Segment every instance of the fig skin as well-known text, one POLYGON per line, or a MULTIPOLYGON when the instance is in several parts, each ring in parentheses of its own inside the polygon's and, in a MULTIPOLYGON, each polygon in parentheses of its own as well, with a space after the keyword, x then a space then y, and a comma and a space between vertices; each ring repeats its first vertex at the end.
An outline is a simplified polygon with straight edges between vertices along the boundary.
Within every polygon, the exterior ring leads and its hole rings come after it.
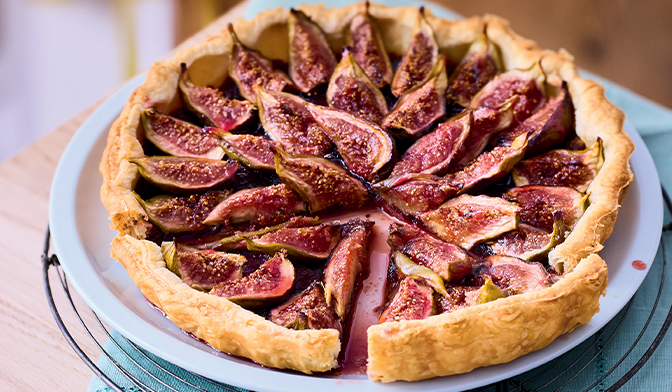
POLYGON ((398 67, 394 75, 391 87, 392 94, 398 97, 408 90, 414 87, 426 78, 435 63, 438 56, 438 47, 432 27, 425 18, 424 13, 424 7, 420 7, 412 35, 411 43, 404 54, 398 67))
POLYGON ((486 258, 483 264, 475 267, 475 278, 473 282, 477 284, 484 284, 487 279, 492 279, 492 282, 509 295, 517 295, 540 290, 549 286, 552 284, 550 276, 543 266, 543 265, 537 262, 528 262, 512 257, 494 255, 486 258))
POLYGON ((481 196, 462 195, 445 203, 438 208, 418 215, 419 219, 433 232, 440 238, 468 250, 478 243, 498 236, 504 233, 515 229, 518 224, 520 208, 515 204, 500 198, 481 196))
POLYGON ((587 203, 588 195, 584 195, 573 188, 569 187, 542 186, 530 185, 522 187, 512 188, 503 195, 503 198, 516 203, 521 206, 520 215, 521 221, 550 232, 553 228, 555 212, 560 211, 562 214, 562 219, 571 231, 576 225, 587 207, 587 203))
POLYGON ((245 237, 248 250, 266 253, 273 254, 282 249, 286 250, 288 255, 297 260, 323 260, 327 259, 340 239, 340 226, 332 224, 321 224, 316 226, 308 227, 289 228, 285 227, 265 234, 257 238, 245 237))
POLYGON ((364 269, 368 269, 369 263, 369 251, 368 247, 374 223, 371 221, 351 220, 344 225, 342 238, 332 253, 324 271, 324 285, 326 302, 332 306, 341 321, 345 321, 352 302, 357 280, 364 269))
POLYGON ((551 250, 556 246, 564 241, 564 233, 566 229, 563 221, 561 212, 557 211, 554 215, 553 231, 550 233, 546 231, 524 223, 520 223, 517 229, 504 234, 492 241, 488 242, 489 247, 494 253, 499 255, 519 258, 528 261, 543 261, 551 250))
POLYGON ((398 251, 391 252, 391 259, 399 271, 403 276, 408 277, 421 281, 431 287, 437 292, 442 295, 447 295, 443 280, 436 272, 422 265, 417 264, 407 256, 398 251))
POLYGON ((205 225, 232 224, 244 222, 250 222, 257 225, 268 226, 286 221, 295 215, 305 211, 305 204, 298 194, 284 184, 273 185, 273 186, 245 189, 235 193, 215 206, 203 222, 205 225))
POLYGON ((471 45, 467 53, 460 62, 451 75, 448 84, 446 95, 449 102, 453 102, 463 107, 468 107, 473 97, 489 82, 495 78, 501 68, 501 60, 497 51, 494 45, 488 38, 484 32, 471 45))
POLYGON ((292 154, 309 154, 319 156, 323 156, 331 150, 331 143, 328 137, 324 134, 323 130, 306 107, 306 101, 297 96, 286 93, 267 90, 260 87, 255 87, 256 100, 259 111, 260 121, 271 140, 281 143, 282 148, 292 154))
POLYGON ((203 129, 190 123, 159 113, 153 109, 147 109, 142 112, 141 116, 141 120, 145 133, 146 138, 161 150, 171 155, 176 156, 203 158, 217 160, 221 160, 224 155, 224 152, 215 136, 203 129))
POLYGON ((522 161, 513 169, 512 176, 515 184, 519 187, 527 185, 570 186, 581 192, 586 192, 589 186, 601 168, 604 162, 602 140, 598 137, 593 146, 582 151, 556 150, 522 161))
POLYGON ((226 298, 235 303, 245 308, 254 309, 266 307, 282 301, 289 293, 293 285, 295 276, 293 266, 284 253, 280 252, 268 260, 257 269, 249 275, 237 280, 232 280, 221 283, 215 286, 210 292, 210 294, 226 298))
POLYGON ((233 42, 233 46, 230 60, 231 62, 230 75, 238 87, 241 95, 249 101, 255 102, 254 86, 259 86, 269 90, 277 91, 290 90, 296 87, 285 73, 279 70, 275 70, 270 60, 266 58, 258 51, 249 48, 242 44, 235 33, 232 24, 228 24, 228 29, 231 35, 233 42))
POLYGON ((441 177, 427 174, 416 174, 412 173, 397 177, 393 177, 373 185, 374 191, 390 206, 395 208, 404 214, 413 216, 418 213, 425 212, 435 208, 439 206, 448 199, 459 194, 463 184, 454 184, 447 181, 441 177))
POLYGON ((187 67, 185 63, 181 63, 181 69, 182 69, 178 85, 182 98, 189 110, 197 114, 206 124, 215 126, 223 131, 227 132, 245 123, 252 118, 253 113, 255 109, 254 104, 248 101, 241 101, 227 98, 221 91, 213 88, 202 86, 196 86, 192 84, 187 75, 187 67))
POLYGON ((388 113, 387 101, 379 89, 374 85, 354 58, 349 47, 345 46, 343 49, 341 61, 336 68, 330 79, 326 95, 327 102, 331 108, 344 111, 368 121, 379 124, 388 113))
POLYGON ((210 250, 202 250, 178 243, 174 242, 165 242, 161 244, 161 250, 166 262, 167 268, 180 277, 184 283, 195 289, 203 291, 209 291, 215 286, 223 282, 230 280, 237 280, 243 278, 242 266, 247 261, 245 257, 240 255, 210 250))
POLYGON ((385 169, 389 167, 396 155, 395 143, 391 137, 377 125, 344 112, 330 109, 320 106, 307 103, 306 106, 325 133, 335 145, 345 164, 352 173, 370 182, 385 173, 385 169))
POLYGON ((291 299, 286 303, 272 310, 270 314, 271 321, 284 327, 298 330, 313 329, 317 330, 322 329, 333 329, 338 330, 340 335, 342 331, 341 324, 335 314, 333 309, 329 306, 325 299, 325 291, 321 284, 317 282, 313 282, 310 286, 301 293, 291 299))
POLYGON ((298 193, 304 201, 309 204, 311 214, 338 207, 343 210, 354 210, 362 208, 371 201, 367 190, 359 181, 352 177, 342 168, 329 160, 309 155, 290 155, 278 148, 275 152, 276 172, 281 179, 298 193))
POLYGON ((231 133, 218 131, 217 134, 221 141, 221 145, 228 157, 248 167, 259 170, 274 172, 275 170, 273 154, 271 147, 279 144, 259 136, 244 134, 236 135, 231 133))
POLYGON ((445 56, 440 55, 425 80, 416 86, 406 91, 401 97, 393 109, 383 120, 382 127, 400 138, 409 139, 416 139, 426 133, 437 120, 446 114, 446 101, 445 94, 448 82, 446 71, 446 63, 445 56))
POLYGON ((290 75, 295 84, 302 92, 307 93, 319 86, 328 82, 336 67, 336 59, 321 28, 302 12, 291 8, 288 22, 289 30, 289 61, 290 75))
POLYGON ((234 161, 213 160, 204 158, 161 156, 151 157, 128 158, 128 161, 136 165, 142 177, 160 189, 177 194, 192 194, 220 188, 227 184, 233 179, 238 168, 238 163, 234 161))
POLYGON ((407 277, 399 284, 399 289, 387 308, 382 314, 380 318, 380 323, 408 320, 420 320, 425 319, 434 314, 434 301, 432 288, 428 287, 421 283, 416 282, 413 278, 407 277))
POLYGON ((188 196, 182 196, 160 195, 145 201, 133 191, 133 194, 146 212, 148 220, 165 233, 177 233, 181 232, 202 230, 208 227, 203 222, 217 204, 218 204, 228 197, 229 191, 210 191, 203 194, 195 194, 188 196))
POLYGON ((240 250, 247 249, 247 241, 244 239, 251 237, 257 237, 278 230, 282 228, 314 226, 320 223, 319 217, 295 216, 286 221, 273 226, 268 226, 258 230, 243 232, 239 231, 226 237, 220 239, 215 242, 206 243, 202 244, 199 248, 216 250, 220 251, 235 250, 240 250))
POLYGON ((354 58, 364 71, 373 84, 378 88, 382 88, 392 82, 393 74, 393 69, 378 27, 376 22, 372 16, 368 13, 369 4, 367 1, 365 11, 358 14, 352 19, 349 28, 348 44, 352 49, 352 54, 354 58))

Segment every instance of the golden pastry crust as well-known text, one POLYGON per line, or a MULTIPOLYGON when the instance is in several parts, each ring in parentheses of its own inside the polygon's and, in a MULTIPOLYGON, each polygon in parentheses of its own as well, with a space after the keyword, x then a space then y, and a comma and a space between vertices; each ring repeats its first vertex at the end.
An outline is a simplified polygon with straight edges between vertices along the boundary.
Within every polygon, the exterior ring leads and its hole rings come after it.
MULTIPOLYGON (((380 381, 415 380, 470 371, 477 367, 505 362, 545 346, 558 336, 590 320, 599 309, 599 296, 604 293, 607 281, 606 264, 596 255, 611 232, 620 203, 632 178, 627 162, 634 146, 622 129, 624 114, 605 99, 603 89, 594 82, 580 78, 569 54, 562 50, 558 53, 540 50, 535 43, 513 33, 505 20, 491 15, 459 21, 451 21, 435 18, 428 12, 427 19, 434 29, 440 52, 457 62, 487 25, 488 36, 500 47, 505 69, 526 68, 539 59, 548 76, 566 80, 576 109, 576 132, 589 146, 599 136, 604 140, 605 164, 589 188, 591 205, 565 242, 550 253, 549 262, 567 271, 561 280, 549 288, 417 321, 398 322, 370 327, 368 332, 369 360, 369 378, 380 381)), ((143 155, 144 133, 138 117, 144 109, 151 107, 166 113, 180 105, 177 85, 181 62, 188 64, 191 81, 198 85, 219 86, 226 79, 232 42, 226 30, 201 44, 178 53, 174 59, 156 63, 151 69, 144 84, 135 90, 111 130, 100 168, 104 181, 101 191, 101 198, 110 215, 113 228, 120 232, 112 245, 112 255, 121 262, 146 297, 164 311, 177 326, 208 342, 219 350, 250 358, 267 366, 292 369, 308 373, 328 370, 335 366, 340 346, 339 334, 334 330, 295 331, 280 327, 224 299, 191 289, 166 268, 158 246, 144 239, 149 225, 144 211, 131 193, 139 177, 136 167, 127 162, 127 158, 143 155)), ((288 51, 287 26, 288 10, 276 9, 262 13, 250 21, 240 21, 233 26, 242 42, 271 58, 286 60, 288 51)), ((369 11, 378 21, 387 50, 401 56, 409 42, 416 15, 415 7, 388 7, 371 4, 369 11)), ((347 28, 351 20, 365 5, 361 3, 337 9, 326 9, 320 5, 299 7, 323 28, 334 50, 345 44, 347 28)))

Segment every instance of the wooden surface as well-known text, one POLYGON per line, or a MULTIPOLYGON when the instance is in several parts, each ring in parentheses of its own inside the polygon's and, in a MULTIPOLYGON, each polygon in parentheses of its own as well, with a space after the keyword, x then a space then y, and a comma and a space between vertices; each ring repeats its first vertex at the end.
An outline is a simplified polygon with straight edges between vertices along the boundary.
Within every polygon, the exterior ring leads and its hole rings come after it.
MULTIPOLYGON (((0 204, 0 246, 2 250, 0 258, 0 386, 1 392, 28 391, 85 391, 93 374, 77 356, 59 330, 49 309, 43 285, 41 255, 48 219, 48 202, 50 186, 58 160, 71 137, 89 115, 104 101, 105 97, 54 130, 22 150, 12 158, 0 164, 0 185, 3 200, 0 204)), ((50 277, 57 306, 66 324, 77 342, 96 360, 99 352, 80 326, 67 301, 56 274, 52 271, 50 277)), ((246 3, 240 3, 215 23, 184 42, 181 46, 191 46, 241 17, 246 3)), ((91 311, 73 290, 74 302, 88 325, 96 325, 91 311)))

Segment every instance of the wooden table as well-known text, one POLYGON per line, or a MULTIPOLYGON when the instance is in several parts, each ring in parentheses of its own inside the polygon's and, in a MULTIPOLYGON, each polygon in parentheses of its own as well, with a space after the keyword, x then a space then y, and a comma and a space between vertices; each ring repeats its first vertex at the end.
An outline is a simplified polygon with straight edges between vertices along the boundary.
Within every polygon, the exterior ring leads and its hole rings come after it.
MULTIPOLYGON (((3 251, 0 257, 0 391, 7 392, 22 391, 85 391, 93 374, 68 344, 58 328, 50 311, 43 286, 41 256, 48 220, 48 202, 51 183, 57 163, 68 142, 87 117, 112 93, 105 97, 27 147, 0 165, 0 187, 3 191, 3 201, 0 206, 0 247, 3 251)), ((67 301, 56 274, 52 271, 50 277, 57 306, 64 321, 75 339, 95 361, 99 354, 93 342, 85 333, 67 301)), ((222 29, 230 22, 234 22, 241 17, 246 6, 245 2, 237 5, 214 23, 186 41, 175 49, 191 46, 222 29)), ((96 324, 92 313, 73 289, 74 302, 88 325, 96 324)), ((165 57, 172 57, 172 52, 165 57)))

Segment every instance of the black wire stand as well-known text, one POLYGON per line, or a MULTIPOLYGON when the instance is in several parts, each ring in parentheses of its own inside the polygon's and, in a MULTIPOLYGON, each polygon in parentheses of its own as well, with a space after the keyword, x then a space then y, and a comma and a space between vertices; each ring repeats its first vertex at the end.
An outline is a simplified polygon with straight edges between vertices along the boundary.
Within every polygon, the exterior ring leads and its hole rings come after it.
MULTIPOLYGON (((637 321, 628 318, 633 304, 639 293, 635 294, 622 311, 608 324, 580 345, 546 364, 520 375, 474 390, 479 392, 492 391, 496 392, 577 391, 616 391, 632 378, 646 363, 661 343, 672 323, 672 305, 665 309, 660 307, 660 301, 664 294, 672 298, 672 289, 665 290, 665 277, 667 266, 667 255, 663 237, 660 244, 662 251, 662 271, 658 280, 657 296, 650 306, 651 310, 638 335, 620 358, 610 368, 605 367, 597 381, 590 377, 585 381, 586 370, 599 358, 601 353, 618 337, 618 332, 625 323, 637 321), (647 348, 642 339, 649 328, 653 319, 665 318, 657 333, 647 348), (631 363, 636 356, 630 356, 636 351, 641 355, 635 363, 631 363), (569 354, 580 352, 584 351, 577 359, 569 354), (609 377, 613 374, 622 374, 619 378, 609 377), (603 385, 608 378, 610 385, 603 385)), ((52 267, 56 272, 60 285, 66 296, 67 301, 81 324, 73 327, 83 329, 103 356, 139 391, 179 391, 190 388, 197 391, 207 392, 214 388, 235 391, 231 386, 209 379, 184 369, 183 371, 202 381, 206 387, 196 385, 155 360, 145 351, 121 335, 121 341, 117 341, 91 308, 95 321, 93 326, 87 325, 83 319, 73 300, 67 278, 55 254, 49 255, 50 245, 50 231, 47 229, 42 257, 44 285, 51 311, 64 337, 87 366, 114 392, 124 392, 123 388, 112 380, 112 375, 101 370, 85 352, 71 334, 61 317, 54 300, 49 272, 52 267), (92 328, 101 329, 105 338, 127 359, 134 364, 133 369, 126 368, 120 364, 96 337, 92 328), (135 360, 138 356, 151 364, 153 372, 135 360), (151 380, 162 387, 153 389, 146 380, 151 380)), ((661 184, 664 202, 669 212, 672 213, 672 201, 661 184)), ((672 231, 672 222, 663 227, 663 232, 672 231)))

